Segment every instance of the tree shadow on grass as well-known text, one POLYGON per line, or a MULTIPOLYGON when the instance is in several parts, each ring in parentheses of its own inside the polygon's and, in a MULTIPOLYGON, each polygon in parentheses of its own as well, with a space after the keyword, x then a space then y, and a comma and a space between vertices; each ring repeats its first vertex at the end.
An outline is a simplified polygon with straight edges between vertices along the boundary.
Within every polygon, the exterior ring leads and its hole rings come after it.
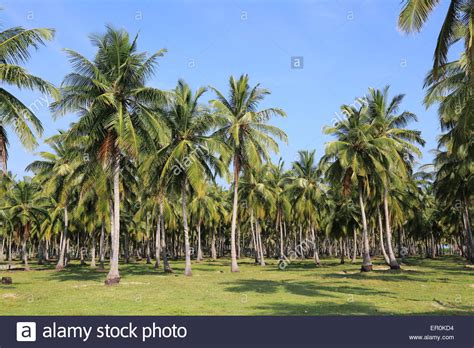
POLYGON ((326 302, 316 302, 309 304, 301 304, 287 303, 281 302, 283 303, 273 303, 254 307, 258 310, 267 312, 271 315, 296 316, 312 316, 335 315, 383 315, 384 313, 378 310, 374 305, 366 303, 356 302, 350 302, 341 304, 326 302))
POLYGON ((357 295, 379 295, 390 294, 387 292, 374 290, 369 288, 365 288, 342 285, 329 286, 327 285, 320 285, 304 282, 296 282, 288 280, 275 281, 269 280, 239 280, 234 282, 224 284, 229 286, 225 290, 230 292, 243 293, 253 292, 267 294, 273 294, 281 291, 293 295, 307 296, 312 297, 316 296, 329 297, 338 297, 338 294, 357 295))
MULTIPOLYGON (((256 310, 263 311, 271 315, 294 316, 324 316, 333 315, 338 316, 357 315, 361 316, 372 315, 380 315, 384 316, 399 315, 399 313, 389 312, 382 310, 374 305, 368 303, 355 301, 340 304, 328 302, 315 302, 310 304, 278 303, 272 303, 255 307, 256 310)), ((446 310, 433 308, 433 311, 426 311, 402 314, 406 316, 427 316, 440 315, 444 316, 449 315, 465 315, 469 313, 463 311, 446 309, 446 310)))
POLYGON ((330 273, 321 275, 322 278, 333 279, 338 279, 367 280, 375 280, 389 282, 403 282, 410 281, 423 282, 427 282, 431 280, 427 279, 420 279, 409 275, 423 274, 423 272, 416 271, 410 270, 374 270, 374 271, 367 273, 355 271, 347 272, 342 271, 337 273, 330 273))

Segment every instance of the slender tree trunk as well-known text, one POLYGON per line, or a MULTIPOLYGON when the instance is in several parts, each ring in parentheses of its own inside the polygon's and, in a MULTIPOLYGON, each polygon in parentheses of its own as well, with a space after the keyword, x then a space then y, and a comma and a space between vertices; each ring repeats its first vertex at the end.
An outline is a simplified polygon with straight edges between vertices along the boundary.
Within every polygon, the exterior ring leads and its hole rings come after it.
POLYGON ((192 276, 191 263, 190 246, 189 237, 189 233, 187 217, 187 206, 186 200, 187 192, 187 179, 183 183, 181 192, 182 200, 182 212, 184 232, 185 246, 185 273, 184 271, 185 276, 192 276))
POLYGON ((256 230, 257 238, 258 242, 257 242, 259 253, 260 260, 260 264, 261 266, 265 266, 266 265, 265 263, 263 250, 263 246, 261 236, 261 228, 257 217, 255 224, 256 222, 256 230))
POLYGON ((163 262, 164 270, 165 273, 173 273, 173 271, 169 263, 167 250, 166 235, 165 224, 164 220, 163 207, 163 199, 160 199, 159 210, 159 218, 161 229, 161 250, 163 262))
POLYGON ((9 236, 8 249, 8 261, 9 269, 11 268, 12 264, 12 236, 14 232, 13 230, 12 230, 9 236))
POLYGON ((241 228, 239 223, 237 226, 237 239, 236 243, 237 253, 237 259, 240 259, 241 255, 241 228))
POLYGON ((0 262, 3 262, 5 260, 5 256, 4 252, 5 248, 5 239, 4 237, 0 237, 0 262))
POLYGON ((91 262, 90 267, 92 268, 96 268, 96 240, 95 231, 94 231, 91 238, 91 262))
POLYGON ((383 200, 385 220, 385 233, 387 241, 387 247, 388 251, 389 263, 391 269, 400 269, 400 266, 397 261, 393 250, 392 243, 392 232, 391 228, 390 215, 388 205, 388 189, 389 188, 385 187, 383 200))
POLYGON ((277 216, 277 226, 279 227, 280 233, 280 258, 283 260, 285 256, 284 253, 284 241, 282 223, 281 213, 280 210, 277 216))
POLYGON ((49 262, 49 254, 50 242, 47 238, 45 241, 44 258, 44 260, 47 262, 49 262))
POLYGON ((105 263, 105 223, 104 218, 102 218, 101 229, 100 239, 99 246, 99 269, 102 270, 105 268, 104 261, 105 263))
POLYGON ((355 227, 353 230, 353 253, 351 262, 354 263, 356 262, 357 254, 357 233, 355 227))
POLYGON ((27 241, 29 237, 29 223, 27 222, 24 227, 23 239, 22 243, 22 247, 23 261, 25 268, 25 270, 29 270, 28 258, 27 245, 27 241))
POLYGON ((365 211, 365 205, 363 195, 363 189, 362 185, 359 185, 359 200, 362 218, 363 226, 362 234, 363 256, 363 262, 361 267, 361 271, 365 272, 372 271, 373 267, 371 262, 370 253, 369 242, 368 238, 367 221, 365 211))
POLYGON ((254 224, 254 220, 253 211, 251 211, 251 222, 250 220, 251 225, 252 235, 254 251, 254 255, 255 263, 258 263, 259 261, 259 254, 258 239, 255 225, 254 224))
POLYGON ((200 221, 198 222, 197 231, 197 236, 198 240, 197 242, 198 246, 197 255, 197 261, 200 262, 203 260, 202 246, 201 243, 201 228, 202 222, 200 221))
POLYGON ((56 267, 56 271, 60 271, 64 268, 65 264, 66 252, 66 243, 68 231, 68 215, 67 202, 64 207, 64 225, 60 243, 60 252, 58 260, 56 267))
POLYGON ((386 252, 384 244, 383 231, 383 227, 381 215, 379 209, 377 209, 378 226, 380 243, 380 247, 386 264, 389 265, 390 265, 390 261, 389 257, 386 252))
POLYGON ((214 227, 213 229, 211 243, 211 258, 213 261, 217 259, 216 242, 216 228, 214 227))
POLYGON ((318 248, 316 237, 314 229, 314 227, 311 227, 312 238, 314 251, 313 260, 314 258, 314 263, 318 266, 320 265, 320 261, 319 257, 318 248))
POLYGON ((234 169, 234 187, 233 202, 233 206, 231 226, 231 272, 239 272, 237 260, 236 245, 236 228, 238 208, 238 186, 239 180, 240 164, 237 155, 235 155, 233 163, 234 169))
POLYGON ((472 263, 474 263, 474 238, 472 234, 472 231, 469 210, 469 203, 467 199, 466 200, 465 195, 463 195, 463 202, 462 206, 463 212, 462 211, 463 223, 466 237, 467 251, 468 260, 472 263))
POLYGON ((157 269, 160 267, 160 263, 161 243, 161 228, 160 215, 157 220, 156 226, 155 241, 155 263, 154 268, 157 269))
POLYGON ((340 263, 342 264, 346 263, 345 262, 344 256, 345 258, 344 242, 342 238, 339 239, 340 249, 340 263))
POLYGON ((119 265, 120 233, 120 160, 118 151, 117 149, 114 160, 113 177, 113 229, 111 233, 111 246, 110 269, 105 281, 105 285, 112 285, 120 283, 119 265))

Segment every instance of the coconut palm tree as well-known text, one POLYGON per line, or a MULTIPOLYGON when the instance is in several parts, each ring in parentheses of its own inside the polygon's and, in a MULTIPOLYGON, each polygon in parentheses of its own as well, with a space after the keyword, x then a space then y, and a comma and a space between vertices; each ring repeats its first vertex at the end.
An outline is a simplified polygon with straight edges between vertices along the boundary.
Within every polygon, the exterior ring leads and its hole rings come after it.
POLYGON ((292 170, 291 182, 287 189, 288 192, 293 201, 293 208, 297 216, 299 216, 306 228, 308 228, 311 235, 314 252, 313 257, 316 265, 320 265, 315 229, 317 227, 322 207, 322 198, 324 194, 321 181, 321 172, 317 166, 315 158, 316 153, 315 150, 311 151, 302 150, 298 152, 299 159, 293 163, 292 170))
POLYGON ((5 204, 1 209, 9 212, 14 219, 13 224, 18 227, 21 232, 22 254, 25 267, 28 270, 28 257, 27 244, 33 229, 36 228, 38 229, 45 218, 47 218, 47 209, 51 201, 46 197, 40 194, 40 186, 33 182, 28 177, 23 180, 15 183, 11 191, 7 193, 5 200, 5 204))
POLYGON ((194 94, 184 81, 180 80, 174 91, 172 99, 164 118, 167 126, 171 133, 170 142, 159 150, 155 156, 164 158, 161 176, 161 181, 166 183, 168 190, 173 190, 181 194, 181 207, 185 246, 185 276, 192 276, 189 236, 188 215, 188 196, 199 188, 205 180, 212 180, 217 175, 224 175, 228 172, 225 163, 225 157, 229 155, 227 147, 221 140, 211 134, 216 125, 216 117, 200 104, 199 100, 206 91, 206 88, 199 88, 194 94), (224 162, 220 157, 224 155, 224 162))
MULTIPOLYGON (((25 29, 21 27, 13 27, 0 32, 0 83, 21 89, 37 90, 47 96, 57 97, 57 91, 52 84, 36 76, 29 74, 28 71, 19 65, 27 62, 31 56, 30 49, 37 49, 48 41, 52 40, 54 36, 54 30, 45 28, 31 29, 25 29)), ((7 172, 8 146, 9 142, 8 138, 7 127, 12 127, 24 147, 31 150, 37 145, 36 137, 41 135, 43 130, 41 122, 35 115, 31 108, 23 103, 9 91, 2 87, 0 90, 0 159, 4 176, 7 172)))
POLYGON ((221 137, 232 150, 233 174, 233 203, 231 227, 231 272, 238 272, 236 245, 236 230, 238 210, 238 198, 239 176, 242 168, 261 164, 262 158, 268 162, 270 151, 278 152, 278 145, 274 138, 279 140, 286 141, 286 134, 277 127, 267 124, 268 120, 274 116, 287 116, 282 109, 276 108, 258 109, 258 104, 271 92, 266 89, 260 88, 259 84, 250 88, 248 75, 243 75, 236 81, 232 75, 229 80, 229 88, 228 99, 216 89, 212 87, 218 98, 210 102, 222 119, 222 126, 215 134, 221 137))
POLYGON ((369 247, 367 213, 367 201, 373 192, 375 187, 383 185, 385 168, 391 167, 391 163, 397 160, 399 146, 393 139, 375 136, 376 131, 368 115, 367 105, 364 101, 360 107, 343 105, 340 110, 348 117, 333 126, 325 128, 324 133, 335 136, 337 140, 329 142, 326 146, 326 153, 321 162, 329 164, 326 174, 329 180, 342 184, 343 195, 347 195, 353 186, 357 186, 362 225, 363 261, 361 271, 372 271, 372 266, 369 247))
MULTIPOLYGON (((473 43, 474 37, 474 28, 472 24, 474 21, 473 0, 450 0, 448 9, 438 37, 434 54, 433 65, 433 76, 436 81, 444 74, 443 64, 444 66, 447 62, 448 53, 451 46, 458 41, 463 40, 465 48, 464 53, 467 59, 467 64, 470 78, 470 85, 474 88, 474 47, 473 43)), ((434 8, 441 2, 438 0, 406 0, 399 17, 398 24, 401 29, 406 32, 416 32, 420 31, 427 21, 434 8)))
POLYGON ((421 132, 416 130, 407 129, 406 126, 409 121, 417 121, 416 115, 406 111, 399 113, 399 109, 404 97, 404 94, 397 95, 389 100, 389 85, 382 90, 370 88, 366 99, 368 107, 368 114, 376 132, 375 137, 384 137, 392 139, 399 144, 400 148, 398 152, 399 159, 394 163, 398 164, 390 168, 386 168, 387 177, 384 182, 383 193, 383 206, 385 226, 385 236, 387 240, 387 253, 389 260, 389 264, 392 269, 399 269, 400 267, 395 257, 392 246, 392 236, 391 219, 389 207, 389 199, 391 187, 396 180, 407 177, 410 163, 413 159, 414 155, 421 157, 421 153, 416 144, 424 146, 425 142, 421 136, 421 132), (398 165, 403 163, 406 165, 398 165))
POLYGON ((61 87, 61 99, 52 105, 53 112, 60 115, 70 112, 78 113, 80 118, 72 127, 67 136, 72 139, 87 135, 90 139, 90 146, 88 152, 93 159, 97 159, 107 170, 113 184, 113 200, 111 222, 113 228, 111 233, 112 247, 110 269, 105 284, 117 284, 120 280, 118 265, 119 257, 121 182, 121 165, 126 158, 138 158, 140 150, 152 145, 156 139, 163 139, 167 133, 156 113, 152 112, 151 106, 163 103, 166 99, 166 94, 155 88, 147 87, 146 82, 154 74, 158 58, 164 55, 165 50, 161 50, 150 56, 137 52, 137 36, 132 40, 126 31, 107 27, 105 35, 91 35, 91 43, 98 49, 92 62, 73 50, 66 50, 75 71, 66 76, 61 87))
MULTIPOLYGON (((44 194, 51 196, 56 205, 56 208, 63 211, 63 220, 64 226, 62 232, 59 258, 56 267, 56 271, 61 271, 65 267, 65 262, 66 245, 68 237, 68 230, 69 218, 68 207, 70 198, 74 189, 77 189, 77 183, 75 175, 77 169, 83 162, 77 159, 78 149, 65 142, 67 133, 60 131, 59 134, 49 138, 45 142, 51 147, 52 152, 43 151, 38 154, 44 159, 32 162, 26 169, 35 173, 37 179, 43 186, 44 194)), ((52 212, 52 220, 49 228, 53 228, 58 220, 57 211, 52 212)))
POLYGON ((287 191, 287 186, 291 178, 291 173, 285 170, 283 161, 281 157, 277 165, 269 164, 269 171, 267 177, 267 183, 274 193, 275 207, 276 211, 275 226, 277 231, 279 231, 280 247, 280 257, 282 260, 285 256, 284 237, 284 225, 289 216, 291 209, 290 197, 287 191))
POLYGON ((253 244, 255 251, 255 260, 260 262, 261 267, 265 265, 262 236, 262 226, 270 213, 275 207, 275 193, 269 185, 267 185, 266 178, 268 168, 268 164, 264 166, 258 167, 254 166, 245 170, 239 188, 239 195, 241 198, 241 205, 245 206, 250 212, 250 226, 252 233, 253 244))

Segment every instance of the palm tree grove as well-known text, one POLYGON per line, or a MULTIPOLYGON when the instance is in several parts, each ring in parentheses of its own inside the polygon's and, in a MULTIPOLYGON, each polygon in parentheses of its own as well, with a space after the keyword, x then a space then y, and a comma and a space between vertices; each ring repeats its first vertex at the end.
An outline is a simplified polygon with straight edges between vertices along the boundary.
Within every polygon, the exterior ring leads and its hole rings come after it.
MULTIPOLYGON (((292 159, 280 155, 280 149, 293 141, 280 123, 293 117, 269 88, 244 71, 219 77, 225 89, 202 79, 199 86, 180 79, 167 88, 153 83, 172 51, 142 39, 146 31, 137 32, 106 24, 86 38, 87 51, 60 48, 70 70, 56 85, 28 71, 29 63, 62 33, 49 28, 3 27, 0 36, 0 243, 0 315, 40 315, 63 314, 240 315, 415 314, 474 315, 474 238, 473 234, 474 170, 474 0, 450 0, 437 34, 431 67, 421 84, 425 98, 418 101, 431 115, 429 122, 438 126, 437 147, 429 149, 416 112, 407 109, 405 92, 386 84, 353 91, 354 99, 340 100, 339 119, 312 133, 329 138, 324 147, 300 148, 292 159), (47 112, 54 123, 70 119, 69 126, 44 136, 44 120, 19 96, 20 90, 45 95, 51 100, 47 112), (23 148, 36 156, 25 169, 25 175, 10 171, 9 163, 23 148), (422 156, 430 152, 429 163, 422 156)), ((421 37, 440 5, 438 0, 405 0, 394 15, 401 35, 421 37)), ((44 68, 55 69, 43 60, 44 68)))

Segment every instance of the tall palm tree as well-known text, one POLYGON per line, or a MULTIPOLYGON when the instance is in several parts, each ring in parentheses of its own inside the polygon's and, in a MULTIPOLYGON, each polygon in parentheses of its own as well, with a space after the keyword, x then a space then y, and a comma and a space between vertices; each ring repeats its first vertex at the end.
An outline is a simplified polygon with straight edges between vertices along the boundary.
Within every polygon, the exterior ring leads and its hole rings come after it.
MULTIPOLYGON (((76 152, 77 148, 71 147, 69 143, 65 142, 66 133, 60 131, 58 135, 46 139, 46 143, 50 146, 53 152, 44 151, 39 153, 43 160, 37 160, 28 165, 26 169, 35 173, 37 179, 43 185, 44 193, 50 195, 53 199, 58 209, 63 211, 63 218, 64 226, 62 232, 59 258, 56 267, 56 271, 61 271, 65 265, 65 261, 66 245, 68 237, 68 230, 69 216, 68 212, 69 198, 71 195, 71 191, 77 188, 75 180, 75 171, 82 162, 82 156, 79 160, 76 152)), ((59 211, 52 211, 54 218, 50 227, 55 226, 56 218, 59 211)))
POLYGON ((198 102, 207 89, 199 88, 194 94, 184 81, 180 80, 175 90, 167 112, 164 119, 171 134, 170 142, 157 152, 156 156, 165 158, 161 175, 161 181, 166 182, 168 189, 181 193, 181 207, 185 246, 185 276, 192 276, 189 236, 188 215, 188 195, 201 186, 205 180, 212 180, 216 174, 223 175, 228 171, 221 156, 228 157, 228 149, 221 139, 211 135, 216 125, 215 115, 211 114, 198 102))
POLYGON ((324 133, 335 136, 337 140, 329 142, 326 146, 326 153, 322 161, 330 164, 327 170, 328 179, 342 184, 343 193, 347 195, 354 184, 357 188, 362 222, 362 244, 363 256, 362 271, 372 271, 368 236, 367 207, 367 200, 376 186, 380 187, 384 178, 385 168, 390 167, 392 162, 398 158, 398 145, 393 139, 375 136, 376 131, 368 115, 367 105, 364 103, 359 107, 345 105, 341 107, 342 111, 348 117, 331 127, 325 128, 324 133))
POLYGON ((90 158, 99 162, 107 169, 113 183, 112 230, 111 234, 112 246, 110 269, 105 283, 109 285, 120 282, 118 265, 119 257, 120 217, 120 201, 121 163, 127 158, 137 158, 141 149, 152 145, 155 139, 162 139, 167 134, 157 115, 151 111, 151 105, 165 102, 166 95, 160 90, 146 86, 146 82, 154 73, 158 58, 164 55, 165 50, 161 50, 150 56, 137 52, 137 36, 132 40, 126 31, 107 27, 105 35, 91 35, 91 43, 98 49, 93 62, 75 51, 66 50, 75 71, 66 76, 61 87, 61 99, 52 105, 53 111, 62 115, 68 112, 77 112, 81 118, 73 126, 68 134, 72 139, 86 135, 90 137, 90 147, 88 151, 90 158))
MULTIPOLYGON (((37 90, 46 95, 57 97, 57 91, 52 84, 36 76, 29 74, 28 71, 19 65, 27 62, 30 57, 30 48, 37 49, 48 41, 52 40, 54 36, 54 30, 42 28, 36 29, 25 29, 21 27, 13 27, 0 32, 0 83, 22 89, 37 90)), ((35 115, 31 109, 11 93, 4 88, 0 86, 0 159, 4 176, 7 172, 8 146, 9 143, 7 131, 7 127, 12 127, 23 145, 28 149, 32 149, 37 145, 36 136, 41 136, 43 130, 41 122, 35 115)))
POLYGON ((229 93, 227 98, 216 89, 212 88, 217 96, 217 100, 212 100, 211 104, 222 118, 222 126, 215 134, 221 137, 232 150, 233 174, 233 204, 231 226, 231 272, 238 272, 236 245, 236 230, 238 210, 238 198, 239 176, 242 168, 250 165, 260 165, 263 157, 268 162, 270 151, 278 152, 278 145, 274 138, 285 141, 287 138, 285 133, 277 127, 267 124, 268 120, 273 116, 287 116, 282 109, 276 108, 258 109, 258 104, 271 92, 266 89, 260 88, 259 84, 250 88, 248 75, 242 75, 237 81, 232 75, 229 80, 229 93))
POLYGON ((317 166, 315 158, 316 152, 303 150, 298 152, 299 157, 297 161, 293 162, 291 182, 287 189, 293 200, 293 208, 296 214, 301 218, 311 234, 314 251, 314 260, 316 265, 320 265, 315 229, 321 214, 322 213, 318 210, 322 208, 322 199, 323 194, 321 179, 321 172, 317 166))
POLYGON ((385 226, 385 234, 387 241, 389 264, 392 269, 399 269, 400 267, 395 257, 392 246, 392 238, 391 217, 389 207, 389 200, 391 185, 399 178, 406 178, 408 174, 409 159, 411 161, 414 155, 421 157, 421 153, 416 144, 424 146, 425 142, 422 138, 420 131, 408 129, 406 127, 407 123, 412 120, 417 121, 416 115, 406 111, 399 113, 399 109, 404 97, 404 94, 397 95, 389 100, 389 85, 382 90, 370 88, 369 93, 366 98, 368 106, 368 114, 375 129, 377 137, 386 137, 392 139, 400 145, 399 158, 395 163, 404 165, 397 165, 386 169, 387 178, 384 182, 383 193, 383 206, 385 226))

